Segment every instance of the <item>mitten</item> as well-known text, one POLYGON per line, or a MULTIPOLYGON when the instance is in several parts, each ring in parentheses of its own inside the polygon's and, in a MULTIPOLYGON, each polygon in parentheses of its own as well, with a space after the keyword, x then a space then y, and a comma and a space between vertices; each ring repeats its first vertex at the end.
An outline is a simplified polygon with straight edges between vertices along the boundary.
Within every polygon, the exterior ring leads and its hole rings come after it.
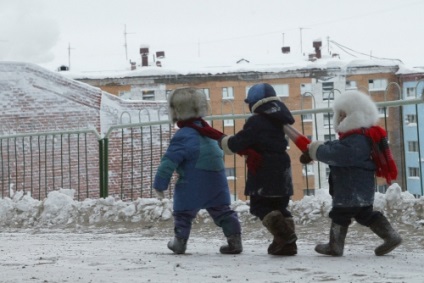
POLYGON ((164 192, 162 191, 160 191, 156 189, 154 190, 156 195, 156 196, 158 200, 160 200, 164 199, 165 195, 164 197, 164 192))
POLYGON ((299 159, 301 163, 306 165, 307 164, 311 163, 313 160, 310 156, 308 151, 304 151, 300 157, 299 159))
POLYGON ((258 169, 258 168, 262 166, 262 157, 259 153, 252 149, 248 148, 249 149, 242 150, 237 152, 237 154, 246 156, 246 164, 250 172, 255 175, 258 169))

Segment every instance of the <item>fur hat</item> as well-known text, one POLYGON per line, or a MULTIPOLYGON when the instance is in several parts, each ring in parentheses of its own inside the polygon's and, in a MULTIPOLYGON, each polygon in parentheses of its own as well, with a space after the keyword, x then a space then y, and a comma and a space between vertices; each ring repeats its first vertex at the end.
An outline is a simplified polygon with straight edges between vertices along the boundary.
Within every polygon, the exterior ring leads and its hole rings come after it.
POLYGON ((187 87, 174 90, 170 95, 168 99, 169 117, 174 122, 187 120, 193 118, 197 118, 202 117, 207 115, 208 111, 208 104, 207 100, 206 95, 202 90, 194 88, 187 87))
POLYGON ((337 133, 344 133, 350 130, 361 128, 368 128, 378 123, 379 117, 378 109, 376 105, 369 95, 366 94, 359 91, 348 91, 343 94, 335 97, 333 108, 334 112, 333 121, 333 127, 337 133), (340 112, 345 112, 346 116, 340 123, 340 112))
POLYGON ((275 100, 276 96, 276 93, 274 89, 270 84, 265 83, 261 83, 259 84, 253 85, 249 90, 245 102, 249 104, 249 108, 251 112, 255 112, 254 111, 258 106, 271 100, 275 100), (265 98, 270 98, 265 100, 264 101, 265 98), (257 102, 258 104, 259 105, 255 105, 257 102))

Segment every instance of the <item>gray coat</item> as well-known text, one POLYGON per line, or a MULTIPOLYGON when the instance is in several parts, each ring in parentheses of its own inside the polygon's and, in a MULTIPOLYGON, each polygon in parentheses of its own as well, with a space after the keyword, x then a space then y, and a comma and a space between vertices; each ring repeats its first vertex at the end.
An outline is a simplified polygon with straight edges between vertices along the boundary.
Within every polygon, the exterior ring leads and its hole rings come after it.
POLYGON ((330 166, 330 172, 329 183, 333 196, 333 207, 361 207, 373 205, 374 200, 375 174, 375 165, 371 158, 371 147, 369 139, 364 135, 358 134, 354 134, 340 140, 329 141, 319 145, 316 149, 314 156, 316 160, 326 163, 330 166))

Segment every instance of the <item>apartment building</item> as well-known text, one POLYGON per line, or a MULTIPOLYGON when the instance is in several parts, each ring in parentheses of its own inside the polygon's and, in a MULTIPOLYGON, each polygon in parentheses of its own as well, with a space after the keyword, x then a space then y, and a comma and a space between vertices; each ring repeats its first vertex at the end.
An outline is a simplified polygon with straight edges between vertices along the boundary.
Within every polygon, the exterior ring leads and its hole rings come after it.
MULTIPOLYGON (((424 158, 424 114, 424 104, 418 104, 416 105, 406 105, 402 107, 402 116, 401 121, 404 133, 403 138, 405 161, 405 177, 407 190, 416 197, 424 195, 424 186, 422 178, 424 171, 423 172, 424 158)), ((412 99, 418 97, 422 97, 424 93, 424 72, 420 73, 412 73, 399 75, 402 87, 402 95, 404 100, 412 99)))

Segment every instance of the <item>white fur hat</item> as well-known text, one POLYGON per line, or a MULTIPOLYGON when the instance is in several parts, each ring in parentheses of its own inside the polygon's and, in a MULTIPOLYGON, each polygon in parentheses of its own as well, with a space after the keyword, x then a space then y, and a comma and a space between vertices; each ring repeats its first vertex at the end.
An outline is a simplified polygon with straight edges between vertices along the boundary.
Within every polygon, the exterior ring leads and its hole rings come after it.
POLYGON ((200 89, 188 87, 174 90, 170 95, 168 99, 169 117, 174 122, 187 120, 192 118, 196 118, 206 116, 208 112, 208 104, 206 94, 200 89))
POLYGON ((348 91, 343 94, 336 95, 333 107, 334 112, 333 121, 333 127, 337 133, 344 133, 350 130, 365 127, 363 128, 367 128, 377 124, 379 119, 379 115, 378 110, 376 105, 369 95, 366 94, 359 91, 348 91), (346 113, 346 117, 340 122, 339 118, 341 110, 346 113))

